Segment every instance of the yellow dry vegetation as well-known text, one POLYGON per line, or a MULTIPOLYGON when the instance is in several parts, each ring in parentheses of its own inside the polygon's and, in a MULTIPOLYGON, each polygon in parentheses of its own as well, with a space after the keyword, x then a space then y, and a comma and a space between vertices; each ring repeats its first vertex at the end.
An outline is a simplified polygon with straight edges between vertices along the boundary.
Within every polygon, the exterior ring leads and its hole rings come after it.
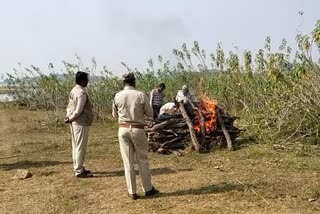
POLYGON ((77 179, 73 177, 72 170, 70 135, 68 126, 55 126, 46 124, 49 112, 24 110, 1 105, 0 113, 0 213, 176 213, 291 213, 320 213, 320 151, 318 146, 286 146, 276 147, 264 144, 248 144, 244 142, 233 152, 223 150, 205 154, 190 153, 183 156, 150 154, 150 158, 154 184, 161 192, 158 197, 144 198, 134 201, 127 198, 122 162, 120 157, 117 139, 117 127, 114 121, 109 119, 95 123, 91 130, 90 143, 85 165, 95 173, 95 177, 90 179, 77 179), (18 169, 28 169, 34 176, 26 180, 13 180, 12 178, 18 169))

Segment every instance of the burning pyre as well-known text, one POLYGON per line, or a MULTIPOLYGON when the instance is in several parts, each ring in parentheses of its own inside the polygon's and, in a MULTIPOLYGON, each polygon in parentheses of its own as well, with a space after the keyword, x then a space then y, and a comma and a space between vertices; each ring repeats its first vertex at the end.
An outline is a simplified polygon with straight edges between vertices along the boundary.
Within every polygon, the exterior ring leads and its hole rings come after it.
POLYGON ((178 112, 174 115, 165 118, 152 121, 146 129, 150 150, 164 154, 170 153, 174 151, 182 151, 191 146, 202 152, 211 151, 215 149, 228 146, 229 147, 239 135, 241 130, 234 126, 233 123, 237 118, 229 115, 217 106, 217 101, 206 97, 198 103, 197 108, 193 114, 186 114, 184 106, 181 104, 178 112))
POLYGON ((208 133, 213 132, 216 127, 216 123, 217 119, 216 115, 217 101, 213 99, 212 101, 209 97, 205 97, 198 105, 198 109, 196 112, 196 114, 194 128, 196 132, 200 132, 201 130, 201 117, 205 118, 204 119, 204 124, 205 132, 208 133))

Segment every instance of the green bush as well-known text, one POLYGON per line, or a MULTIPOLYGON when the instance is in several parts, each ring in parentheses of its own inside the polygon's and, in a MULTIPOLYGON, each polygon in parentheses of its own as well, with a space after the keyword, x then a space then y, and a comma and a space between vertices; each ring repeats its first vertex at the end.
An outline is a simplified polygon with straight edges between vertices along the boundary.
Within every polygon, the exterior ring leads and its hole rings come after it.
MULTIPOLYGON (((181 86, 187 84, 199 98, 205 95, 218 100, 218 105, 235 115, 240 116, 239 125, 247 130, 247 134, 253 136, 260 142, 294 142, 301 141, 318 144, 320 139, 319 135, 320 123, 320 86, 319 63, 311 53, 312 44, 320 49, 320 21, 310 35, 297 35, 297 42, 298 50, 294 58, 290 60, 291 50, 284 38, 277 52, 271 52, 271 38, 267 36, 264 48, 259 50, 254 59, 249 50, 243 53, 244 63, 240 64, 241 57, 231 51, 228 57, 219 43, 215 52, 208 55, 196 41, 190 51, 184 43, 181 50, 174 49, 172 53, 176 56, 177 64, 173 65, 168 61, 164 62, 162 56, 158 57, 158 67, 152 59, 148 61, 150 67, 144 71, 132 69, 126 64, 122 63, 128 71, 135 72, 137 79, 137 89, 148 93, 162 81, 166 84, 166 101, 172 101, 181 86)), ((62 75, 55 74, 52 63, 49 67, 50 74, 46 75, 34 66, 22 72, 21 68, 13 74, 8 74, 7 83, 19 105, 56 110, 65 108, 67 103, 69 93, 74 84, 74 73, 79 70, 84 70, 90 73, 91 82, 88 87, 88 91, 98 116, 102 117, 109 114, 114 93, 118 92, 122 87, 120 78, 104 68, 97 76, 96 71, 96 61, 92 59, 92 69, 82 67, 81 59, 77 56, 78 64, 64 63, 66 72, 62 75)))

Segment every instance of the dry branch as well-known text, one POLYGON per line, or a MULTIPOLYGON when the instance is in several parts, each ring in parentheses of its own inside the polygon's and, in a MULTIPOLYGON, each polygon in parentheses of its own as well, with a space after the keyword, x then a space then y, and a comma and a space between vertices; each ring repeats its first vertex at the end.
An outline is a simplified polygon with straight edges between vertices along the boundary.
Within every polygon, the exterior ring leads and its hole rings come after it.
POLYGON ((192 143, 193 146, 196 151, 199 152, 200 148, 200 146, 195 134, 193 125, 184 107, 183 103, 181 103, 179 107, 180 111, 188 126, 189 130, 192 143))
POLYGON ((220 111, 217 107, 216 115, 217 113, 218 120, 225 136, 227 143, 228 149, 233 150, 233 147, 231 139, 229 134, 227 130, 220 114, 220 111))

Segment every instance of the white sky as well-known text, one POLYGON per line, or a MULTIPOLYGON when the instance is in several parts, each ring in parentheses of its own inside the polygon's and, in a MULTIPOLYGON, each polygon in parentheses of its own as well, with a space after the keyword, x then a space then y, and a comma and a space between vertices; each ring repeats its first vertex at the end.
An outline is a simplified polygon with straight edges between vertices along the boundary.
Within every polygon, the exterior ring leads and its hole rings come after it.
POLYGON ((240 50, 248 49, 254 51, 264 46, 265 36, 271 36, 273 42, 277 47, 283 38, 288 38, 289 44, 293 44, 297 27, 302 21, 302 31, 307 33, 311 31, 320 15, 319 11, 320 5, 320 0, 157 0, 44 0, 0 0, 0 75, 9 72, 21 62, 24 68, 34 64, 46 72, 48 63, 53 63, 56 68, 62 68, 62 60, 76 62, 74 56, 76 52, 88 66, 92 57, 96 58, 99 67, 105 65, 116 74, 123 73, 124 69, 119 62, 124 61, 132 67, 146 68, 148 59, 152 57, 156 59, 159 54, 165 59, 173 59, 172 48, 180 48, 182 43, 186 42, 191 47, 193 41, 197 40, 202 48, 206 49, 208 53, 214 51, 218 42, 222 42, 226 52, 238 46, 240 50), (298 11, 305 11, 302 18, 298 16, 298 11))

